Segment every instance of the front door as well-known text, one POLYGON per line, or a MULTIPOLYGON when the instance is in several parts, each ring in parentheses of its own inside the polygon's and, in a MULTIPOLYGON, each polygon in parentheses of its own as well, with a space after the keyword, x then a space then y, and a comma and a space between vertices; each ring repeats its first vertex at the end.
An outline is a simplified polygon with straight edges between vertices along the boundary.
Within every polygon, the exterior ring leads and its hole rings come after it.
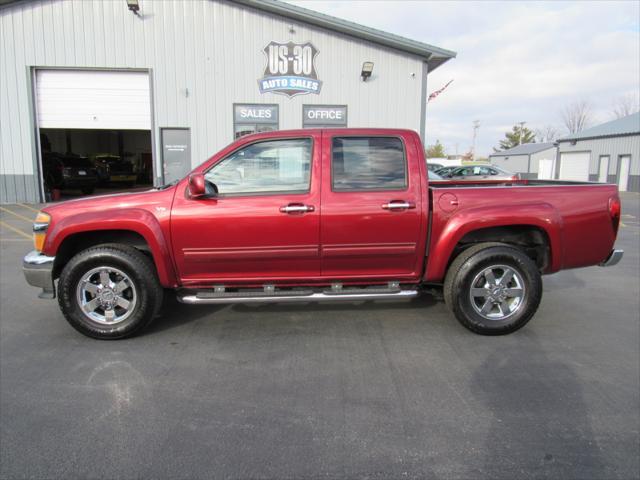
POLYGON ((609 161, 610 156, 601 156, 600 158, 599 173, 598 181, 601 183, 607 183, 608 179, 609 161))
POLYGON ((324 278, 379 279, 400 280, 420 276, 424 256, 425 220, 423 216, 420 176, 425 174, 418 164, 416 146, 409 135, 392 136, 342 135, 338 129, 323 133, 323 174, 321 235, 322 255, 322 274, 324 278))
POLYGON ((297 138, 259 140, 242 147, 216 163, 204 175, 209 184, 215 184, 220 194, 213 199, 192 199, 180 191, 176 192, 171 221, 172 238, 178 271, 184 284, 221 283, 261 283, 284 281, 289 278, 320 276, 319 242, 320 206, 319 165, 320 147, 312 136, 297 138))
POLYGON ((618 187, 619 191, 627 191, 628 189, 629 174, 630 168, 630 161, 631 157, 628 155, 620 156, 619 165, 618 183, 618 187))
POLYGON ((164 181, 167 184, 183 178, 191 169, 191 159, 190 130, 186 128, 161 128, 162 154, 164 181))

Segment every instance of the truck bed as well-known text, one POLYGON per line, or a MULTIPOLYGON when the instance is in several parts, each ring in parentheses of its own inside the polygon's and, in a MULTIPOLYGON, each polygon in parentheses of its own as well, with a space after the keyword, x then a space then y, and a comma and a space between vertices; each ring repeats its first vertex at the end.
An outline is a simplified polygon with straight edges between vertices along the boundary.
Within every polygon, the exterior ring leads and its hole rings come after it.
POLYGON ((507 225, 538 229, 549 244, 551 255, 543 273, 553 273, 562 269, 575 268, 598 264, 606 259, 616 238, 617 227, 612 224, 609 206, 611 201, 618 198, 616 185, 600 183, 547 180, 520 180, 516 181, 457 182, 447 181, 429 182, 429 194, 431 198, 431 227, 428 250, 429 256, 425 281, 441 282, 448 266, 446 259, 450 258, 451 246, 463 241, 466 233, 492 229, 494 239, 496 230, 507 225))

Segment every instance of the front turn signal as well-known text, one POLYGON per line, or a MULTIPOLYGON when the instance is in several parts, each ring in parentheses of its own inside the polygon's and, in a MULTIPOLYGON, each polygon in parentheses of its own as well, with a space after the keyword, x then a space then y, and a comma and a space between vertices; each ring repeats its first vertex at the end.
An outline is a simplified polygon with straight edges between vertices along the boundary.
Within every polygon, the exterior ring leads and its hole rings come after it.
POLYGON ((41 252, 44 246, 46 235, 46 233, 50 223, 51 217, 47 214, 43 212, 39 212, 37 215, 33 225, 33 229, 34 247, 38 252, 41 252))

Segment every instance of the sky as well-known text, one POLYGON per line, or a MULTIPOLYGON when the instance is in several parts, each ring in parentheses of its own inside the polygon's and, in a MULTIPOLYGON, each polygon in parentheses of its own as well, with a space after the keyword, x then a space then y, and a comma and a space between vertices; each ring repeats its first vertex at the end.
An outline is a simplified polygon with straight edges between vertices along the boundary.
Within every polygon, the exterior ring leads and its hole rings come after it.
POLYGON ((288 0, 290 3, 457 52, 457 56, 432 72, 428 78, 428 93, 440 88, 453 78, 454 82, 427 107, 427 145, 439 140, 449 154, 464 153, 471 148, 474 119, 480 122, 476 147, 477 156, 488 156, 507 130, 523 120, 531 130, 552 126, 566 134, 560 113, 567 104, 585 100, 592 106, 592 126, 611 120, 614 101, 624 96, 638 97, 640 89, 640 4, 637 0, 613 1, 536 2, 532 1, 481 2, 453 1, 364 1, 288 0))

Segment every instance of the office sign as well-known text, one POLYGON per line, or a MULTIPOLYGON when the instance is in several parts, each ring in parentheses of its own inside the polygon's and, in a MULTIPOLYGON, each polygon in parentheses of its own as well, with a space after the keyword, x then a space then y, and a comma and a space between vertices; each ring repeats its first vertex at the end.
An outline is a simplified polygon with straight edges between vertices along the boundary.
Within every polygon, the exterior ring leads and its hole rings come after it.
POLYGON ((278 105, 247 104, 234 104, 234 124, 278 124, 278 105))
POLYGON ((290 98, 297 95, 310 94, 319 94, 322 86, 322 82, 318 78, 315 66, 315 59, 319 52, 310 42, 300 44, 292 42, 282 43, 271 41, 264 49, 266 64, 263 78, 258 80, 258 84, 260 93, 273 93, 286 95, 290 98))
POLYGON ((303 105, 303 126, 343 126, 347 127, 347 105, 342 105, 331 106, 325 105, 303 105))

